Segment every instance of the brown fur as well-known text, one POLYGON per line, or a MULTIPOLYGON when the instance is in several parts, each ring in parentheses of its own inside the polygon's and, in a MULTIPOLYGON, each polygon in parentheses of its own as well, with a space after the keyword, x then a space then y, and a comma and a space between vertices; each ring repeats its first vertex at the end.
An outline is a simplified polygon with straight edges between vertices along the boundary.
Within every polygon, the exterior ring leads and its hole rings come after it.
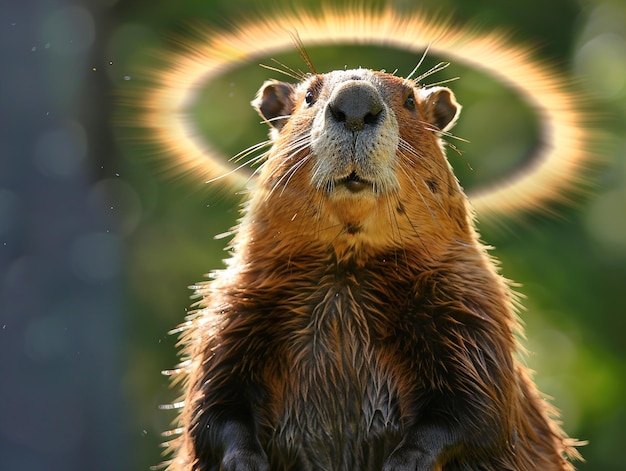
POLYGON ((578 454, 555 422, 552 409, 541 397, 525 368, 514 359, 516 323, 512 293, 478 239, 469 203, 447 163, 439 135, 453 125, 460 108, 448 88, 423 89, 411 81, 380 72, 357 70, 311 76, 296 86, 275 82, 265 83, 254 105, 273 127, 274 142, 232 242, 232 256, 225 269, 214 274, 214 279, 200 287, 198 310, 189 321, 183 337, 186 358, 180 370, 187 391, 170 470, 517 470, 574 470, 566 458, 578 454), (366 123, 350 120, 350 113, 367 115, 366 123), (345 106, 347 117, 337 110, 345 106))

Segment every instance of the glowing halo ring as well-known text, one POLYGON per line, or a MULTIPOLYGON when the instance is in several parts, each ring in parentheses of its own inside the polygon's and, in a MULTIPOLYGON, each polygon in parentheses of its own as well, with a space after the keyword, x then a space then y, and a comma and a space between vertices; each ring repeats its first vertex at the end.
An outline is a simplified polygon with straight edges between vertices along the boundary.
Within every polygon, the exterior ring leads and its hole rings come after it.
POLYGON ((510 214, 516 211, 531 211, 542 207, 547 202, 562 200, 583 181, 581 172, 590 156, 585 147, 589 137, 582 114, 575 106, 580 101, 563 84, 563 80, 544 64, 532 59, 530 49, 508 44, 506 35, 499 32, 483 33, 471 29, 454 27, 448 22, 427 17, 419 13, 401 15, 390 8, 376 12, 368 12, 363 8, 341 10, 327 8, 318 13, 300 11, 273 15, 240 22, 233 32, 218 31, 204 32, 201 43, 196 43, 170 61, 171 68, 161 72, 155 85, 144 98, 143 124, 154 132, 157 142, 165 152, 174 155, 178 165, 208 180, 222 177, 219 182, 241 189, 249 176, 227 165, 228 158, 222 155, 207 142, 199 142, 188 119, 186 108, 200 86, 244 62, 295 48, 290 33, 296 33, 306 46, 338 44, 356 44, 386 46, 422 53, 428 45, 432 53, 466 64, 500 80, 514 89, 533 106, 539 116, 543 142, 529 166, 497 184, 478 191, 469 196, 478 215, 510 214))

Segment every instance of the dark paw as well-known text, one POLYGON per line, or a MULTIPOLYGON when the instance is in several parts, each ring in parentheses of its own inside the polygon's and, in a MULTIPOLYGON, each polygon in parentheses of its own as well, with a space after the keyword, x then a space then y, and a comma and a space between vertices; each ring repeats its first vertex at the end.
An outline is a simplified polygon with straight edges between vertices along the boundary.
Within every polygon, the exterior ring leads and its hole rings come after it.
POLYGON ((436 457, 429 455, 421 450, 405 446, 399 446, 387 459, 383 467, 382 471, 432 471, 440 468, 435 468, 436 462, 436 457))
POLYGON ((223 457, 220 471, 269 471, 269 467, 267 458, 263 452, 252 451, 248 450, 238 450, 227 454, 223 457))

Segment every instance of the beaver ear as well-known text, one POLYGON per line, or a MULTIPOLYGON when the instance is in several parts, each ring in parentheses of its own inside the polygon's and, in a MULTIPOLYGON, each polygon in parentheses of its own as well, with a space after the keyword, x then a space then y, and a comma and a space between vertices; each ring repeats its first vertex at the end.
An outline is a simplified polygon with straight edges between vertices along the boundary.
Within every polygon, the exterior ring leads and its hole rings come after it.
POLYGON ((425 89, 420 89, 419 91, 423 107, 427 122, 436 126, 441 131, 445 131, 451 129, 454 125, 460 113, 461 107, 457 102, 455 97, 452 91, 445 87, 433 87, 425 89))
POLYGON ((292 112, 294 104, 294 86, 288 83, 270 80, 265 82, 258 92, 256 97, 251 103, 263 119, 270 125, 276 129, 280 130, 287 121, 292 112))

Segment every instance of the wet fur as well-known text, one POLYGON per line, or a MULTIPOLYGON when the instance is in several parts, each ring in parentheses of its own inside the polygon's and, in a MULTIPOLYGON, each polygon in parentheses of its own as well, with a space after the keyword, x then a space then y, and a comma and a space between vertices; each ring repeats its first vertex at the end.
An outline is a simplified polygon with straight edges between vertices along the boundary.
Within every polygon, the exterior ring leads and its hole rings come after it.
POLYGON ((459 109, 451 92, 444 88, 425 90, 409 80, 378 72, 357 71, 349 78, 344 71, 309 77, 296 86, 270 81, 262 89, 254 105, 273 127, 274 145, 261 170, 232 243, 232 255, 225 268, 198 289, 198 309, 183 329, 184 361, 178 373, 185 387, 185 404, 180 417, 181 436, 171 442, 175 452, 169 469, 177 471, 252 470, 574 470, 565 457, 578 454, 555 422, 553 409, 542 399, 525 368, 514 359, 516 323, 514 296, 477 237, 471 208, 444 156, 440 133, 453 124, 459 109), (382 165, 351 155, 342 161, 310 152, 315 145, 313 123, 338 86, 353 78, 374 83, 393 118, 398 145, 382 165), (336 183, 353 172, 368 174, 373 188, 353 193, 336 183))

